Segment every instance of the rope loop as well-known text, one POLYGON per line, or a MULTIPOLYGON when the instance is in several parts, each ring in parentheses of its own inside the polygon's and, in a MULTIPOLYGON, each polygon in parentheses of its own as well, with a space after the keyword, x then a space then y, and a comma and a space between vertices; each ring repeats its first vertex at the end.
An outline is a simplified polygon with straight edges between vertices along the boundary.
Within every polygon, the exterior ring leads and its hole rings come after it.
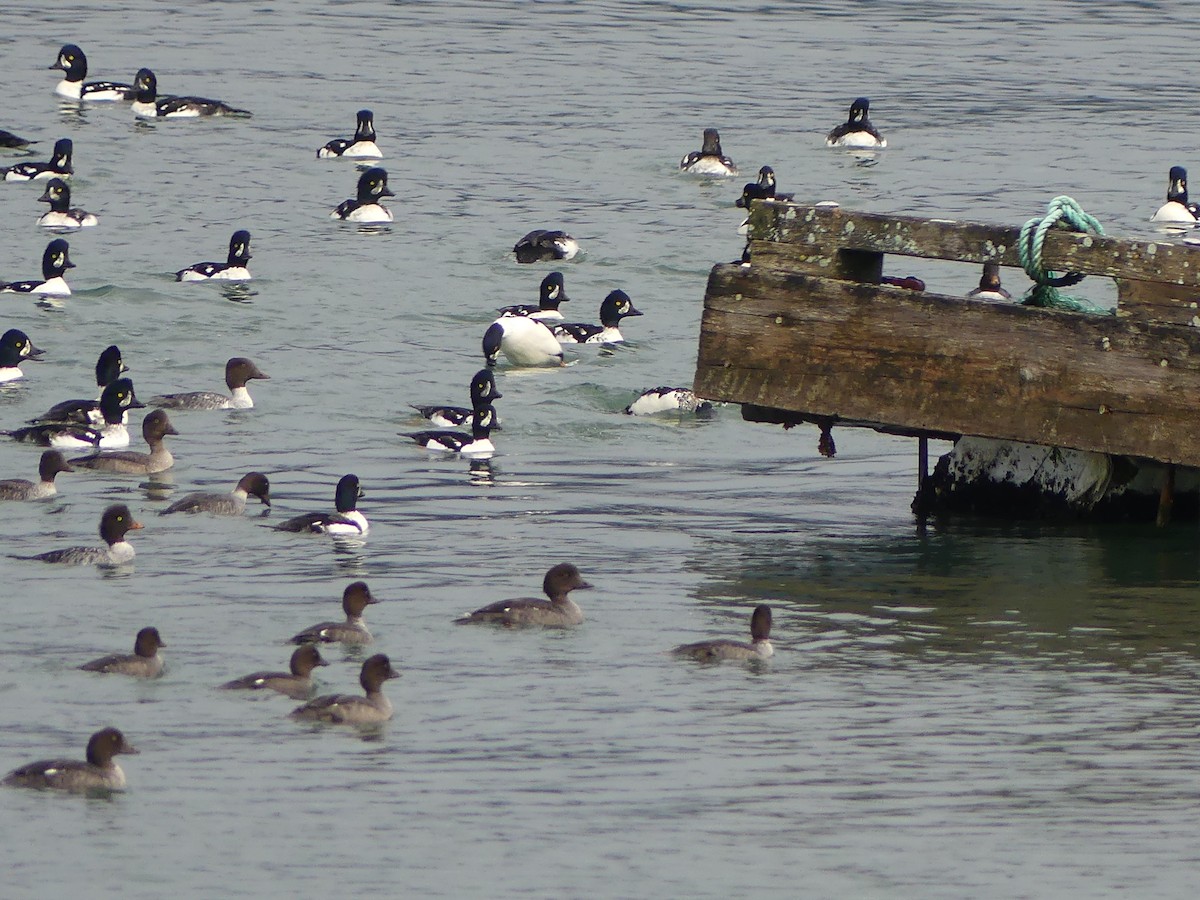
POLYGON ((1085 299, 1060 295, 1057 289, 1080 283, 1086 277, 1083 273, 1069 272, 1060 276, 1044 268, 1042 258, 1045 235, 1052 228, 1104 235, 1103 227, 1073 199, 1067 196, 1057 196, 1049 203, 1045 216, 1028 219, 1021 228, 1018 246, 1018 255, 1023 268, 1035 284, 1022 300, 1023 305, 1104 314, 1108 311, 1094 305, 1085 299))

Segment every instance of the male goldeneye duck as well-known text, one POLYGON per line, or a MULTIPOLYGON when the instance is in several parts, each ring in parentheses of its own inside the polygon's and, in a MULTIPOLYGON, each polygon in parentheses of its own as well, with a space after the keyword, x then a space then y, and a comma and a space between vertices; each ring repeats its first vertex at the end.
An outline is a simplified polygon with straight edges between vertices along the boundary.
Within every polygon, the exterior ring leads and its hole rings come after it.
POLYGON ((123 449, 129 445, 129 437, 125 422, 128 410, 146 407, 135 396, 132 381, 122 378, 107 386, 100 397, 99 408, 103 421, 102 425, 90 426, 72 422, 42 422, 3 433, 18 441, 35 443, 62 449, 123 449))
POLYGON ((834 147, 863 148, 885 148, 887 143, 880 133, 875 129, 868 118, 869 106, 869 99, 864 96, 853 100, 847 121, 831 130, 827 136, 827 146, 834 147))
POLYGON ((564 231, 539 229, 530 232, 521 238, 514 246, 513 250, 517 262, 525 264, 551 260, 570 260, 578 254, 579 250, 578 242, 564 231))
POLYGON ((560 323, 552 325, 551 329, 556 339, 561 343, 619 343, 624 340, 618 327, 621 318, 644 315, 634 307, 628 295, 622 290, 611 291, 601 304, 599 316, 601 324, 581 323, 560 323))
POLYGON ((226 263, 208 262, 200 262, 175 273, 176 281, 229 280, 250 280, 251 276, 247 267, 248 261, 252 258, 249 251, 250 233, 245 230, 238 230, 231 236, 226 263))
POLYGON ((164 442, 165 435, 179 435, 163 409, 157 409, 143 417, 142 434, 150 449, 149 453, 124 450, 107 450, 72 459, 71 463, 79 468, 118 474, 154 474, 171 468, 175 462, 164 442))
POLYGON ((427 449, 455 453, 465 456, 481 457, 494 455, 495 449, 490 439, 490 432, 495 423, 495 411, 491 405, 483 405, 473 411, 471 419, 471 433, 446 430, 435 430, 409 433, 405 436, 413 438, 419 445, 427 449))
POLYGON ((549 569, 544 578, 543 590, 549 599, 527 598, 498 601, 454 620, 457 624, 480 623, 490 623, 508 626, 523 625, 539 625, 551 627, 571 627, 581 624, 584 618, 582 611, 568 595, 572 590, 587 589, 593 586, 584 580, 578 569, 571 563, 560 563, 549 569))
POLYGON ((313 512, 294 517, 276 526, 276 530, 292 532, 306 532, 356 536, 366 535, 370 527, 366 518, 357 508, 358 500, 364 496, 359 480, 354 474, 347 474, 340 479, 335 491, 335 512, 313 512))
POLYGON ((60 178, 56 177, 49 180, 45 191, 38 201, 49 203, 50 209, 39 217, 36 224, 42 227, 61 229, 73 229, 98 225, 98 217, 82 209, 70 207, 71 197, 69 185, 60 178))
POLYGON ((124 363, 119 348, 115 345, 111 345, 102 351, 98 358, 95 369, 95 379, 100 392, 95 400, 81 399, 73 399, 59 402, 38 418, 31 421, 37 424, 53 422, 67 422, 86 425, 102 425, 104 420, 99 408, 99 400, 107 386, 120 378, 129 369, 124 363))
POLYGON ((295 719, 354 725, 377 723, 389 720, 393 714, 393 707, 382 691, 383 683, 387 680, 400 677, 385 654, 378 654, 369 658, 363 663, 360 675, 360 683, 366 696, 348 695, 326 695, 320 696, 297 708, 290 715, 295 719))
MULTIPOLYGON (((793 194, 778 193, 775 173, 771 166, 762 166, 759 172, 758 181, 744 185, 742 194, 735 202, 735 206, 749 210, 752 202, 758 200, 775 199, 789 201, 793 199, 793 194)), ((738 233, 744 235, 748 233, 749 225, 748 216, 738 228, 738 233)))
POLYGON ((110 674, 123 674, 141 678, 155 678, 162 674, 163 660, 157 650, 167 646, 162 640, 157 629, 153 627, 144 627, 136 635, 133 654, 113 654, 96 659, 79 666, 80 670, 110 674))
POLYGON ((501 351, 514 366, 563 366, 563 352, 557 338, 546 324, 532 317, 500 317, 490 325, 481 342, 486 365, 493 366, 497 365, 498 355, 501 351))
POLYGON ((971 299, 987 301, 1008 301, 1012 299, 1010 293, 1001 286, 1001 280, 999 272, 999 264, 995 262, 985 262, 983 266, 983 270, 978 287, 970 291, 967 296, 971 299))
POLYGON ((46 179, 57 177, 64 179, 69 178, 73 173, 72 156, 74 143, 66 137, 56 141, 51 158, 48 162, 30 162, 13 165, 2 170, 4 180, 12 182, 46 179))
POLYGON ((339 643, 360 645, 370 643, 373 639, 364 622, 363 615, 366 606, 380 602, 371 593, 366 583, 362 581, 357 581, 345 587, 342 600, 342 607, 346 617, 342 622, 327 621, 312 626, 293 636, 290 642, 296 644, 329 643, 339 643))
POLYGON ((709 401, 699 398, 691 389, 661 386, 646 390, 624 409, 625 414, 638 416, 651 415, 663 412, 694 412, 701 415, 712 411, 712 405, 709 401))
POLYGON ((753 200, 772 199, 776 196, 776 176, 772 167, 764 165, 760 168, 757 181, 745 184, 741 195, 735 203, 738 208, 748 208, 753 200))
POLYGON ((216 515, 239 516, 245 511, 248 498, 253 496, 259 499, 264 506, 270 508, 269 480, 263 473, 251 472, 243 476, 232 491, 228 493, 208 492, 193 492, 177 500, 159 513, 163 515, 182 512, 192 513, 207 512, 216 515))
POLYGON ((500 316, 524 316, 545 321, 562 319, 563 315, 559 308, 559 303, 566 302, 571 298, 566 296, 562 272, 555 271, 548 274, 542 281, 539 288, 539 303, 535 305, 524 304, 507 306, 499 309, 500 316))
POLYGON ((50 242, 43 253, 42 264, 42 280, 32 280, 12 282, 0 282, 0 292, 63 296, 70 295, 71 291, 64 278, 65 270, 76 266, 69 260, 69 246, 66 240, 59 238, 50 242))
POLYGON ((474 411, 488 405, 494 400, 503 396, 496 388, 494 376, 490 368, 480 369, 473 377, 469 389, 472 404, 470 408, 445 405, 411 405, 420 415, 439 427, 448 428, 458 427, 470 419, 474 411))
POLYGON ((135 95, 132 109, 136 116, 144 118, 188 118, 222 116, 250 117, 251 113, 246 110, 233 107, 221 101, 191 96, 175 96, 159 98, 157 94, 157 82, 155 74, 147 68, 142 68, 136 74, 133 88, 135 95))
POLYGON ((381 223, 393 221, 393 212, 379 203, 382 198, 396 196, 388 187, 386 170, 379 167, 373 167, 362 173, 357 183, 357 198, 344 201, 330 214, 330 218, 361 223, 381 223))
POLYGON ((7 786, 54 789, 80 793, 119 790, 125 787, 127 778, 112 758, 118 754, 136 754, 140 752, 129 744, 118 729, 109 727, 93 734, 87 745, 85 761, 57 759, 40 761, 21 766, 5 776, 2 783, 7 786))
POLYGON ((134 548, 126 539, 127 531, 142 529, 142 525, 133 518, 127 505, 119 504, 107 507, 100 520, 99 533, 106 543, 106 547, 90 547, 78 546, 50 551, 31 556, 19 558, 56 564, 75 565, 118 565, 130 562, 135 556, 134 548))
POLYGON ((44 355, 44 351, 36 347, 24 332, 18 329, 9 329, 0 338, 0 383, 13 381, 23 378, 24 374, 20 368, 20 363, 31 359, 36 360, 44 355))
POLYGON ((22 501, 43 499, 55 496, 57 492, 55 478, 58 473, 75 471, 67 462, 59 450, 47 450, 42 453, 39 463, 39 481, 35 483, 26 479, 12 479, 0 480, 0 500, 11 500, 22 501))
POLYGON ((725 639, 712 640, 682 645, 675 648, 670 652, 677 657, 706 662, 725 660, 749 660, 770 658, 774 652, 770 640, 771 620, 772 616, 770 606, 763 604, 756 607, 752 614, 750 626, 752 642, 748 643, 725 639))
POLYGON ((330 141, 317 151, 317 158, 382 158, 383 154, 377 146, 372 111, 368 109, 358 110, 356 131, 353 139, 335 139, 330 141))
POLYGON ((1174 166, 1169 169, 1169 185, 1165 203, 1156 211, 1151 220, 1152 222, 1186 224, 1195 224, 1199 218, 1197 204, 1189 202, 1187 188, 1187 173, 1185 167, 1174 166))
POLYGON ((227 396, 219 393, 204 391, 160 395, 151 399, 151 405, 169 409, 188 410, 242 409, 253 408, 254 404, 247 388, 247 382, 254 379, 269 380, 269 376, 261 372, 255 364, 247 358, 235 357, 227 361, 225 371, 225 382, 231 393, 227 396))
POLYGON ((54 70, 64 71, 64 78, 55 87, 55 94, 68 99, 90 101, 120 101, 133 99, 134 91, 130 85, 122 83, 103 81, 83 83, 88 71, 86 56, 80 48, 73 44, 66 44, 60 49, 56 62, 47 68, 54 70))
POLYGON ((688 153, 680 162, 679 170, 692 174, 715 176, 733 176, 738 174, 738 169, 733 160, 722 153, 718 129, 708 128, 703 131, 703 141, 701 150, 688 153))
POLYGON ((307 644, 296 649, 291 656, 289 664, 290 673, 271 671, 256 672, 220 685, 220 689, 229 690, 266 690, 275 691, 296 700, 302 700, 309 696, 313 689, 312 672, 316 667, 329 665, 315 645, 307 644))
POLYGON ((21 137, 7 130, 0 129, 0 148, 9 149, 23 149, 36 142, 21 137))

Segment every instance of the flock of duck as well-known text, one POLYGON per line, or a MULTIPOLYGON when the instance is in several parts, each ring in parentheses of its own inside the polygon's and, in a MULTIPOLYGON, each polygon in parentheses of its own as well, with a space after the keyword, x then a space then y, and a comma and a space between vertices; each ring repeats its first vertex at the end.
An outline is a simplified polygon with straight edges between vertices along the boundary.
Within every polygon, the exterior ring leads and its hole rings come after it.
MULTIPOLYGON (((167 412, 253 408, 248 382, 269 377, 246 357, 229 358, 224 374, 228 393, 197 391, 138 399, 118 346, 105 347, 96 361, 96 398, 64 400, 22 426, 1 432, 11 439, 43 447, 36 481, 18 478, 0 480, 0 500, 37 501, 55 497, 58 475, 84 469, 102 473, 151 475, 169 470, 175 462, 165 440, 178 433, 167 412), (141 424, 147 451, 129 451, 128 413, 150 407, 141 424)), ((505 306, 482 337, 485 365, 470 380, 470 406, 438 404, 413 407, 435 427, 407 435, 422 447, 476 458, 493 454, 489 431, 499 422, 493 402, 501 397, 492 370, 501 354, 514 366, 564 366, 563 344, 607 345, 621 342, 620 321, 642 315, 624 290, 612 290, 602 301, 598 323, 566 321, 559 308, 568 297, 561 271, 543 277, 537 304, 505 306)), ((327 664, 320 652, 321 645, 367 646, 373 639, 363 620, 366 607, 377 602, 364 581, 347 585, 342 596, 343 620, 321 622, 296 634, 288 671, 258 671, 219 686, 223 689, 274 692, 304 703, 292 710, 293 719, 362 726, 391 719, 394 710, 383 691, 384 682, 399 675, 385 653, 374 653, 361 664, 361 694, 313 695, 313 670, 327 664)), ((249 111, 203 97, 159 95, 155 73, 141 68, 131 84, 87 80, 87 58, 79 46, 67 44, 50 68, 63 71, 54 92, 69 102, 127 104, 142 118, 247 117, 249 111)), ((115 756, 137 752, 118 729, 109 726, 91 734, 84 759, 46 759, 16 768, 1 780, 6 785, 90 792, 122 789, 127 782, 115 756)), ((487 624, 509 627, 573 628, 584 621, 583 612, 569 594, 591 587, 573 563, 559 563, 545 572, 543 596, 497 601, 455 620, 459 624, 487 624)), ((97 226, 99 217, 72 205, 73 143, 63 137, 46 162, 20 162, 0 170, 4 181, 44 182, 42 201, 51 207, 36 223, 59 234, 97 226)), ((106 507, 98 525, 103 546, 72 546, 18 558, 47 564, 123 566, 136 556, 129 534, 143 528, 126 504, 106 507)), ((358 477, 347 473, 334 488, 334 509, 301 514, 274 526, 277 530, 362 538, 370 524, 358 506, 363 493, 358 477)), ((247 472, 227 492, 195 491, 176 500, 159 513, 242 516, 251 497, 270 507, 270 483, 262 472, 247 472)), ((751 641, 717 640, 677 646, 674 655, 697 660, 758 660, 771 657, 771 609, 762 604, 750 616, 751 641)), ((136 635, 132 654, 110 654, 79 666, 85 672, 145 679, 162 675, 164 640, 156 628, 144 627, 136 635)), ((371 165, 359 176, 356 196, 335 207, 330 218, 367 224, 392 221, 386 169, 371 165)), ((70 295, 65 272, 73 267, 66 238, 56 236, 44 250, 41 279, 0 282, 0 292, 31 295, 46 301, 70 295)), ((250 233, 241 228, 233 233, 225 262, 199 262, 175 272, 177 281, 249 281, 250 233)), ((563 231, 537 230, 523 237, 512 249, 519 264, 571 259, 580 245, 563 231)), ((358 110, 354 137, 329 141, 317 150, 318 158, 381 159, 371 110, 358 110)), ((0 337, 0 382, 24 378, 21 365, 44 354, 23 331, 11 328, 0 337)), ((625 410, 633 416, 671 410, 702 411, 709 406, 685 389, 661 387, 646 392, 625 410)), ((735 175, 736 167, 721 154, 717 131, 708 130, 703 149, 684 158, 680 170, 703 175, 735 175)), ((0 148, 25 150, 33 142, 0 129, 0 148)), ((772 173, 747 189, 742 202, 775 185, 772 173)), ((848 124, 869 130, 865 102, 848 124)))
MULTIPOLYGON (((248 382, 269 377, 246 357, 229 358, 224 374, 228 394, 204 391, 153 396, 141 425, 147 452, 129 451, 128 411, 147 408, 137 397, 118 348, 110 345, 96 363, 97 398, 63 401, 23 426, 3 432, 12 439, 44 446, 36 481, 16 478, 0 481, 0 500, 40 501, 56 495, 56 476, 82 469, 105 473, 153 475, 175 464, 165 438, 178 434, 166 411, 253 408, 248 382), (63 450, 84 450, 70 459, 63 450)), ((436 427, 407 434, 420 446, 476 459, 494 454, 490 433, 499 421, 493 402, 501 398, 492 371, 502 354, 514 366, 564 366, 564 344, 620 344, 622 320, 643 315, 624 290, 612 290, 600 305, 599 322, 567 322, 559 306, 569 299, 561 271, 551 271, 540 282, 538 303, 504 307, 482 336, 483 367, 470 379, 470 406, 444 404, 414 405, 416 412, 436 427)), ((342 591, 343 619, 319 623, 296 633, 288 671, 258 671, 220 685, 225 690, 274 692, 303 702, 290 713, 294 719, 352 725, 385 722, 394 714, 383 683, 399 676, 386 653, 371 654, 362 664, 359 677, 362 693, 313 696, 313 671, 328 664, 319 651, 322 645, 367 646, 374 640, 363 619, 366 607, 378 601, 364 581, 355 581, 342 591)), ((136 117, 151 118, 247 117, 249 111, 203 97, 159 95, 155 73, 139 69, 132 84, 87 80, 87 58, 78 45, 64 45, 52 67, 64 73, 54 92, 70 102, 128 103, 136 117)), ((8 785, 86 792, 121 789, 126 779, 114 756, 137 752, 117 728, 107 727, 91 735, 84 759, 48 759, 21 766, 2 779, 8 785)), ((459 624, 568 628, 582 624, 585 615, 570 593, 592 587, 572 563, 559 563, 546 571, 542 597, 497 601, 455 620, 459 624)), ((369 163, 382 157, 370 109, 358 110, 354 136, 329 141, 315 152, 319 158, 347 158, 367 167, 358 177, 356 195, 331 210, 330 218, 367 225, 393 221, 386 169, 369 163)), ((4 181, 44 181, 47 210, 36 222, 60 234, 98 225, 98 216, 71 205, 72 141, 63 137, 45 162, 20 162, 2 170, 4 181)), ((105 508, 98 527, 104 546, 71 546, 23 558, 53 564, 120 566, 135 558, 128 534, 143 527, 124 503, 105 508)), ((334 509, 300 514, 273 527, 283 531, 364 538, 370 524, 358 506, 363 493, 358 477, 347 473, 334 489, 334 509)), ((270 485, 264 473, 248 472, 227 492, 190 492, 160 512, 240 516, 251 498, 270 507, 270 485)), ((760 604, 750 616, 750 641, 713 640, 677 646, 673 655, 698 661, 767 659, 772 655, 770 606, 760 604)), ((146 626, 137 633, 132 653, 108 655, 79 666, 83 671, 152 679, 162 674, 164 641, 156 628, 146 626)), ((41 278, 0 283, 0 291, 46 297, 69 296, 65 272, 72 267, 67 240, 58 236, 45 247, 41 278)), ((177 281, 249 281, 250 233, 241 228, 232 234, 225 262, 199 262, 175 272, 177 281)), ((538 229, 522 237, 512 248, 518 264, 569 260, 581 252, 578 242, 563 230, 538 229)), ((827 133, 828 147, 883 149, 888 143, 869 119, 869 99, 854 99, 847 120, 827 133)), ((680 172, 718 178, 737 176, 737 165, 723 152, 717 128, 704 129, 701 149, 681 158, 680 172)), ((711 406, 688 389, 663 386, 646 391, 624 410, 633 416, 669 411, 706 412, 711 406)), ((1188 201, 1185 169, 1170 169, 1167 202, 1153 217, 1154 222, 1188 225, 1200 220, 1200 208, 1188 201)), ((0 382, 22 378, 21 364, 44 355, 23 331, 11 328, 0 337, 0 382)), ((745 185, 736 205, 747 209, 755 199, 791 199, 777 191, 775 170, 763 165, 756 181, 745 185)), ((998 266, 989 263, 972 298, 995 301, 1012 299, 1000 284, 998 266)), ((32 142, 0 129, 0 148, 25 149, 32 142)))

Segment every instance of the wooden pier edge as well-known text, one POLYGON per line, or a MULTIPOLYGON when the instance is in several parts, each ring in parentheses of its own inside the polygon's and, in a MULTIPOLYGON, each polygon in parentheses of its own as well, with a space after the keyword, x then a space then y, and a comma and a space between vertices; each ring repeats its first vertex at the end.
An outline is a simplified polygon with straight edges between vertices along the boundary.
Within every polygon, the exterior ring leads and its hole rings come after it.
POLYGON ((1186 466, 1200 466, 1200 333, 1191 323, 1200 293, 1200 248, 1051 232, 1046 241, 1046 265, 1118 278, 1121 315, 1091 315, 985 302, 877 284, 885 253, 1013 264, 1016 229, 830 210, 777 203, 754 204, 750 265, 717 264, 708 279, 694 387, 706 399, 740 403, 748 419, 779 422, 828 421, 920 437, 978 436, 1127 456, 1186 466))

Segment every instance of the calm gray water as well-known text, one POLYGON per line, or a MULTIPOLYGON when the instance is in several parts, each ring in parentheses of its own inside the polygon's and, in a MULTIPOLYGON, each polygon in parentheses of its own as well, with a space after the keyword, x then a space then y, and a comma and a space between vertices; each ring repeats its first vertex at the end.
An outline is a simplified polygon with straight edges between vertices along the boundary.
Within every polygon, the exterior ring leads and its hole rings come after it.
MULTIPOLYGON (((706 273, 741 252, 733 200, 762 163, 774 166, 783 190, 860 208, 1020 223, 1066 192, 1117 234, 1145 236, 1171 164, 1194 165, 1192 18, 1177 4, 1020 1, 986 14, 962 3, 462 3, 88 3, 86 11, 19 1, 3 17, 4 127, 41 140, 75 139, 74 202, 101 215, 101 227, 71 238, 74 296, 55 309, 6 298, 3 327, 22 327, 48 354, 24 382, 0 387, 0 426, 9 427, 64 397, 90 395, 96 353, 118 342, 143 400, 162 390, 220 387, 224 359, 247 354, 269 373, 252 412, 177 415, 175 490, 226 487, 255 467, 273 480, 274 519, 329 505, 339 475, 360 475, 373 531, 357 548, 269 531, 260 520, 158 518, 166 499, 134 479, 65 475, 57 502, 4 506, 7 553, 92 542, 101 509, 122 499, 145 524, 131 571, 60 570, 7 558, 0 691, 0 771, 44 756, 79 756, 90 732, 116 723, 143 753, 122 759, 131 787, 107 802, 7 790, 0 797, 3 896, 357 896, 615 896, 1014 897, 1193 896, 1200 806, 1197 588, 1200 560, 1195 527, 1089 529, 952 521, 919 533, 908 509, 915 478, 914 442, 842 429, 833 461, 816 455, 817 432, 747 425, 732 407, 706 422, 632 420, 619 412, 643 387, 691 381, 706 273), (508 248, 532 227, 567 227, 586 252, 564 265, 572 319, 591 320, 606 292, 621 286, 646 314, 624 329, 630 344, 559 371, 500 371, 502 430, 490 473, 421 452, 396 434, 418 427, 406 404, 463 399, 494 307, 533 300, 547 266, 516 266, 508 248), (246 699, 213 690, 229 677, 286 663, 289 634, 336 613, 343 586, 362 577, 383 600, 367 619, 404 677, 388 684, 398 715, 384 730, 366 734, 296 725, 283 698, 246 699), (156 70, 162 92, 217 96, 255 111, 254 120, 136 124, 126 108, 59 109, 48 67, 66 40, 84 46, 95 78, 128 78, 143 64, 156 70), (579 596, 589 621, 569 634, 453 628, 452 616, 494 599, 536 593, 546 567, 573 559, 597 589, 579 596), (354 167, 313 158, 318 145, 350 132, 358 107, 375 110, 397 222, 372 234, 336 225, 326 213, 354 191, 354 167), (681 641, 742 634, 758 602, 774 606, 776 657, 763 667, 681 665, 660 652, 681 641), (92 656, 123 649, 149 623, 167 640, 168 675, 144 686, 75 671, 92 656), (255 279, 245 295, 173 282, 170 272, 201 259, 221 259, 236 227, 252 231, 255 279), (824 147, 822 137, 864 93, 891 146, 872 167, 824 147), (675 168, 712 125, 746 177, 700 183, 675 168)), ((41 186, 0 185, 4 278, 33 277, 47 239, 34 226, 41 186)), ((965 292, 978 281, 974 268, 913 264, 935 289, 965 292)), ((333 651, 324 689, 353 690, 361 657, 333 651)), ((37 451, 0 443, 0 478, 33 474, 37 451)))

